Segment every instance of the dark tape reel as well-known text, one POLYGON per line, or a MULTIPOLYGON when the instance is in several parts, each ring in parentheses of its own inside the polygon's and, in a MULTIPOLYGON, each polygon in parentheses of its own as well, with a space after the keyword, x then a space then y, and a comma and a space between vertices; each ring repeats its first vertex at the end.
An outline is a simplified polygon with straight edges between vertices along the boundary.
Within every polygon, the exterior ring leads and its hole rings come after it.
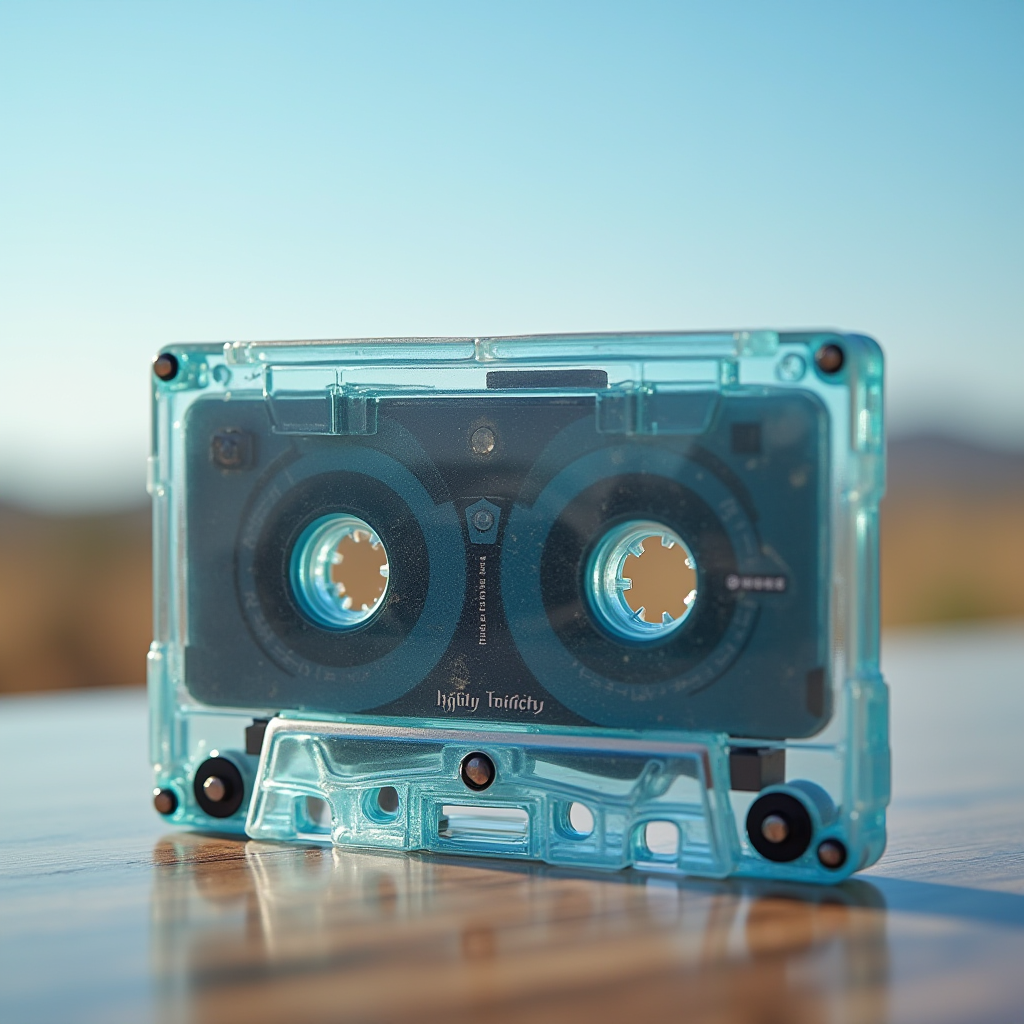
POLYGON ((243 521, 237 546, 236 576, 241 608, 250 629, 264 651, 286 672, 337 685, 332 702, 338 711, 354 711, 383 704, 408 691, 427 675, 446 650, 456 627, 465 589, 464 548, 458 517, 451 502, 436 504, 418 478, 402 463, 377 449, 352 445, 337 455, 323 450, 304 455, 267 481, 243 521), (321 627, 304 613, 291 590, 289 567, 295 543, 309 524, 329 513, 349 513, 369 523, 388 550, 391 569, 386 596, 380 610, 363 626, 342 632, 321 627))
POLYGON ((536 678, 562 703, 600 724, 630 726, 650 723, 652 702, 667 701, 710 685, 729 667, 743 648, 756 622, 755 602, 727 588, 726 579, 758 556, 759 547, 754 529, 737 497, 712 471, 676 451, 655 444, 634 444, 606 446, 583 455, 554 475, 530 506, 516 504, 508 520, 502 554, 502 592, 509 625, 521 653, 536 678), (584 573, 588 553, 609 527, 626 519, 653 519, 677 531, 695 554, 698 575, 698 600, 683 627, 664 641, 640 645, 611 636, 599 626, 589 609, 584 573))

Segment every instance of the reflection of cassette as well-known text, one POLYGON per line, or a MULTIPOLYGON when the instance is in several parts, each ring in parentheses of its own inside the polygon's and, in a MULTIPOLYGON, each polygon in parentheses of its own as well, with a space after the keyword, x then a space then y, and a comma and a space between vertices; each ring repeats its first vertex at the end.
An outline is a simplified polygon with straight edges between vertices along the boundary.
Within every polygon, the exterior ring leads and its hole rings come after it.
POLYGON ((874 860, 882 850, 887 792, 886 690, 877 672, 876 511, 881 490, 880 353, 862 336, 753 334, 630 336, 189 347, 162 354, 155 363, 157 636, 151 657, 158 806, 176 820, 197 823, 214 817, 263 838, 319 836, 344 844, 518 855, 596 866, 648 865, 708 874, 746 873, 829 880, 874 860), (656 850, 651 824, 670 837, 656 850))
POLYGON ((185 835, 161 840, 153 854, 162 866, 155 874, 151 944, 157 969, 157 1020, 171 1022, 217 1020, 229 1005, 233 1016, 246 1021, 335 1018, 344 992, 343 1019, 534 1019, 557 1005, 560 1019, 610 1020, 641 1000, 654 1017, 686 1004, 688 1019, 763 1020, 765 1007, 785 1008, 786 1019, 805 1023, 846 1020, 854 1003, 859 1020, 886 1020, 888 958, 885 905, 880 891, 859 879, 829 888, 764 881, 697 881, 636 872, 618 877, 631 884, 609 884, 538 864, 516 863, 499 878, 446 859, 314 847, 282 849, 280 844, 244 843, 185 835))

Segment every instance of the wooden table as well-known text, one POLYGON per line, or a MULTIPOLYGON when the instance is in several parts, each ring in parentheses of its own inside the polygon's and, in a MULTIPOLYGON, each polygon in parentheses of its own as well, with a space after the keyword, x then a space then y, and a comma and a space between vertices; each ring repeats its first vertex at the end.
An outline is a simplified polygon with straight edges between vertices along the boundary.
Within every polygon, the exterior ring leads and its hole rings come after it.
POLYGON ((834 889, 726 882, 676 881, 636 873, 589 875, 509 862, 462 861, 263 844, 169 830, 150 809, 144 697, 135 691, 8 699, 0 702, 0 1021, 9 1022, 416 1020, 458 1021, 677 1020, 708 1022, 1024 1021, 1024 629, 1003 628, 888 637, 885 668, 893 688, 894 799, 889 853, 876 868, 834 889))

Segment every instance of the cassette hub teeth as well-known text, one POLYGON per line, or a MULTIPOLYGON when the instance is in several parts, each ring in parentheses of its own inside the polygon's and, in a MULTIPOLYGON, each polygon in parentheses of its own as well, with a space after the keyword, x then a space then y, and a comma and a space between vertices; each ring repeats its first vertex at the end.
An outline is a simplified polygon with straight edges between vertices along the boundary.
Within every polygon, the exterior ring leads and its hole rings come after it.
POLYGON ((631 521, 613 526, 598 543, 590 559, 587 576, 592 609, 603 626, 622 640, 639 641, 661 641, 681 626, 691 610, 697 596, 695 564, 692 555, 681 537, 663 524, 652 521, 631 521), (646 546, 644 542, 655 539, 660 543, 646 546))
POLYGON ((296 544, 292 555, 291 576, 292 590, 302 610, 319 625, 334 630, 350 629, 363 624, 382 607, 388 589, 389 569, 387 551, 377 533, 364 521, 350 514, 326 515, 308 525, 296 544))

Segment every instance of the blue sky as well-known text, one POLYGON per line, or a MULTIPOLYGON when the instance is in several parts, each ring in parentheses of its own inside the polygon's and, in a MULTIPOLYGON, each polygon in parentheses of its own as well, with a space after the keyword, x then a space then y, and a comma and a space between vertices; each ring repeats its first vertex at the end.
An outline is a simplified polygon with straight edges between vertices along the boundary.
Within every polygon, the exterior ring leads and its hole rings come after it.
POLYGON ((941 429, 1004 445, 1024 443, 1024 2, 756 3, 106 3, 0 3, 0 496, 59 509, 139 500, 147 439, 148 359, 171 341, 663 328, 838 326, 874 333, 889 353, 889 420, 896 430, 941 429))

